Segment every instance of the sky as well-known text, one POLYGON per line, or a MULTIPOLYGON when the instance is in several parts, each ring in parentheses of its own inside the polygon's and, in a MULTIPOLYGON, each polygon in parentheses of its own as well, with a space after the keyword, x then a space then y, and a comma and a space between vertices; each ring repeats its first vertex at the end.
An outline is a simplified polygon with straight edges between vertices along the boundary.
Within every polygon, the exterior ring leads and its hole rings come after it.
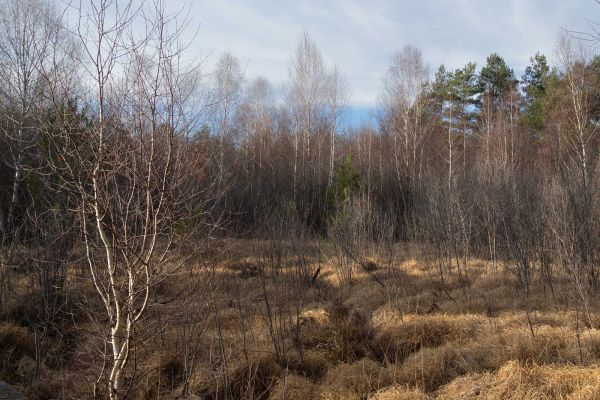
POLYGON ((287 80, 288 65, 304 29, 318 45, 328 66, 337 66, 349 83, 351 89, 348 105, 357 112, 352 118, 364 118, 376 106, 383 76, 394 52, 408 45, 420 48, 433 73, 442 62, 449 68, 458 68, 471 61, 481 66, 490 53, 496 52, 503 56, 519 77, 527 66, 530 57, 539 51, 547 55, 552 60, 555 46, 561 30, 576 31, 591 31, 590 20, 600 22, 600 5, 593 0, 362 0, 194 0, 187 2, 173 0, 168 3, 174 7, 186 4, 190 7, 191 24, 198 30, 189 51, 206 58, 208 67, 224 52, 229 51, 238 58, 245 69, 245 79, 250 80, 260 76, 268 78, 275 86, 281 85, 287 80))

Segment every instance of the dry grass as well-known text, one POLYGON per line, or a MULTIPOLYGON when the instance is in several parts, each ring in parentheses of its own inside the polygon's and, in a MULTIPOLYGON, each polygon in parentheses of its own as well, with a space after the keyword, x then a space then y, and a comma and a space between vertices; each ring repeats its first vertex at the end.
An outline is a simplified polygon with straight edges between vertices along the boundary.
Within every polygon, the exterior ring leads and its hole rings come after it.
POLYGON ((392 362, 402 361, 411 354, 424 347, 436 347, 449 342, 456 342, 475 337, 483 329, 487 322, 482 316, 474 315, 445 315, 441 314, 423 315, 407 315, 403 316, 395 310, 385 307, 373 316, 373 325, 376 332, 374 342, 375 348, 385 361, 392 362))
POLYGON ((384 389, 369 397, 369 400, 431 400, 432 398, 418 389, 412 389, 404 387, 395 386, 388 388, 384 389))
MULTIPOLYGON (((592 327, 564 303, 558 284, 555 297, 547 297, 540 289, 532 294, 532 328, 528 323, 521 300, 515 293, 515 278, 501 269, 494 271, 482 260, 473 261, 470 286, 465 292, 456 276, 447 276, 445 290, 425 266, 413 260, 405 260, 396 271, 380 266, 375 270, 387 286, 383 288, 364 272, 357 274, 353 286, 333 286, 326 291, 312 288, 299 316, 299 353, 292 339, 287 342, 288 349, 285 361, 277 363, 272 356, 262 356, 248 366, 241 357, 239 316, 236 308, 222 308, 219 312, 227 349, 236 358, 229 365, 240 365, 229 373, 227 386, 222 378, 205 383, 195 392, 211 399, 224 398, 317 399, 324 400, 463 399, 493 399, 600 398, 590 365, 600 360, 600 332, 595 329, 599 317, 593 315, 592 327), (514 395, 507 397, 512 387, 517 388, 514 395)), ((246 316, 250 347, 266 354, 271 352, 266 326, 259 310, 256 314, 246 316)), ((260 298, 255 281, 244 280, 245 296, 260 298)), ((328 282, 332 272, 325 264, 320 278, 328 282)))
POLYGON ((278 380, 276 384, 270 393, 269 400, 303 400, 314 399, 317 394, 318 386, 307 379, 297 375, 290 374, 285 376, 278 380))
POLYGON ((184 376, 184 365, 179 355, 174 352, 164 352, 161 354, 158 353, 151 356, 147 363, 148 369, 145 373, 141 374, 141 378, 138 384, 138 398, 143 399, 147 399, 156 398, 173 391, 183 382, 184 376))
MULTIPOLYGON (((309 266, 323 266, 318 279, 311 285, 293 283, 293 269, 299 258, 294 254, 281 268, 281 273, 275 280, 267 268, 262 274, 253 274, 253 265, 265 267, 249 241, 236 248, 240 254, 219 262, 213 277, 205 268, 197 270, 198 298, 188 299, 186 313, 165 321, 166 330, 156 332, 156 340, 140 346, 137 359, 140 376, 132 398, 177 398, 182 394, 183 342, 192 340, 198 351, 189 382, 189 391, 203 399, 377 400, 488 399, 600 399, 600 376, 595 367, 600 360, 600 298, 589 297, 590 319, 575 310, 565 277, 556 277, 553 295, 534 279, 531 289, 531 328, 513 275, 501 266, 495 271, 483 260, 473 260, 468 271, 471 286, 465 288, 455 272, 444 277, 445 287, 438 279, 435 268, 413 259, 395 260, 392 266, 375 258, 367 259, 378 265, 371 270, 385 283, 383 287, 363 270, 357 272, 351 285, 341 286, 331 283, 334 272, 326 262, 317 258, 308 259, 309 266), (199 321, 198 331, 184 337, 186 322, 192 317, 199 321), (264 297, 266 292, 269 296, 269 312, 264 297), (279 353, 277 358, 273 341, 277 341, 279 353)), ((85 397, 99 370, 91 368, 101 344, 99 337, 82 333, 77 338, 62 382, 46 380, 55 393, 65 385, 77 385, 76 397, 85 397)), ((33 337, 30 331, 12 323, 1 323, 0 328, 1 376, 18 383, 20 371, 26 370, 35 353, 33 337)), ((189 274, 174 275, 159 288, 157 295, 169 300, 184 287, 189 274)), ((175 310, 180 304, 176 300, 168 310, 175 310)))
POLYGON ((322 378, 331 366, 330 355, 326 353, 316 350, 305 350, 303 353, 301 358, 297 353, 294 353, 288 358, 286 367, 290 370, 296 372, 314 380, 318 380, 322 378))
POLYGON ((233 366, 227 374, 221 375, 215 380, 206 381, 201 388, 197 392, 206 399, 238 399, 242 400, 267 399, 271 390, 275 385, 282 373, 282 369, 273 356, 267 355, 245 362, 238 366, 233 366))
POLYGON ((354 363, 350 364, 343 363, 328 371, 323 381, 320 395, 320 399, 325 400, 358 399, 363 399, 380 389, 390 384, 390 378, 386 369, 376 362, 368 358, 364 358, 354 363))
POLYGON ((600 375, 596 367, 562 366, 542 366, 534 364, 524 364, 514 361, 510 361, 501 367, 496 373, 474 374, 459 378, 439 390, 436 397, 441 400, 460 399, 505 400, 571 399, 597 399, 600 395, 600 375))
POLYGON ((33 335, 26 329, 9 322, 2 322, 0 326, 0 377, 12 381, 17 381, 32 372, 30 367, 35 355, 35 345, 33 335))
POLYGON ((362 357, 368 353, 372 334, 369 322, 361 313, 351 307, 336 303, 326 309, 320 308, 307 311, 301 314, 300 319, 301 331, 299 336, 303 346, 308 349, 318 350, 328 355, 331 360, 352 361, 362 357))
POLYGON ((580 354, 586 354, 590 357, 596 341, 589 339, 581 342, 581 353, 575 335, 570 331, 563 328, 539 327, 537 331, 537 335, 533 338, 525 328, 511 332, 492 333, 468 342, 452 342, 433 348, 424 348, 409 357, 405 361, 390 368, 393 374, 395 381, 412 387, 418 387, 427 392, 432 392, 444 385, 464 375, 481 373, 498 369, 504 364, 512 360, 524 364, 541 364, 570 365, 579 361, 580 354))

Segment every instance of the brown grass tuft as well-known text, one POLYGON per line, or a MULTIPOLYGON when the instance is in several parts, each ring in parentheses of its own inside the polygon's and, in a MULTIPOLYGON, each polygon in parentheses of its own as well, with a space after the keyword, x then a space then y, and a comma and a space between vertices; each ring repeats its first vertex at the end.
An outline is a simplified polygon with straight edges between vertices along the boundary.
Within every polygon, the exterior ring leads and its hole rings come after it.
POLYGON ((304 351, 302 360, 296 353, 288 359, 287 366, 288 369, 302 376, 317 380, 322 378, 329 368, 328 354, 315 350, 304 351))
POLYGON ((496 373, 477 374, 459 378, 440 389, 436 398, 442 400, 458 399, 507 400, 569 399, 597 399, 600 394, 600 376, 596 368, 590 367, 566 366, 541 366, 534 364, 523 364, 516 361, 509 361, 496 373))
POLYGON ((399 367, 392 368, 394 380, 400 384, 407 385, 411 387, 418 387, 427 392, 432 392, 440 386, 467 372, 465 366, 468 365, 468 361, 462 359, 460 352, 456 350, 454 346, 445 345, 436 349, 426 348, 411 356, 399 367))
POLYGON ((368 398, 370 400, 432 400, 432 398, 418 389, 413 389, 402 387, 397 386, 381 390, 374 395, 368 398))
POLYGON ((475 315, 455 315, 451 316, 439 314, 429 315, 410 315, 402 316, 389 308, 385 308, 374 315, 373 322, 375 333, 373 342, 374 349, 377 355, 387 362, 396 362, 404 360, 411 354, 422 348, 440 346, 448 342, 471 339, 481 331, 486 322, 483 317, 475 315))
POLYGON ((221 376, 215 381, 205 382, 198 392, 204 399, 218 399, 231 398, 243 400, 252 400, 267 399, 270 391, 283 372, 273 355, 265 355, 249 362, 233 368, 226 376, 221 376))
POLYGON ((367 272, 374 272, 380 269, 379 265, 378 264, 374 259, 370 258, 367 258, 362 264, 363 269, 367 272))
POLYGON ((269 400, 311 400, 315 398, 317 391, 317 386, 307 379, 297 375, 290 374, 279 379, 271 391, 269 398, 269 400))
MULTIPOLYGON (((413 387, 418 387, 427 392, 431 392, 463 375, 479 374, 498 369, 510 361, 518 362, 522 365, 534 364, 567 365, 578 362, 580 355, 573 333, 564 328, 540 327, 537 331, 535 337, 531 337, 527 329, 523 328, 497 334, 492 333, 469 342, 455 343, 450 343, 434 348, 424 348, 408 357, 402 364, 397 364, 389 368, 396 382, 413 387)), ((588 355, 592 352, 588 349, 596 343, 593 336, 587 335, 588 339, 582 341, 582 354, 588 355)))
POLYGON ((239 277, 244 280, 256 277, 260 275, 261 271, 260 267, 256 264, 249 262, 234 262, 226 266, 226 268, 237 273, 239 277))
POLYGON ((301 328, 300 339, 303 346, 307 349, 313 349, 328 354, 332 360, 353 361, 362 357, 368 353, 372 332, 367 319, 358 311, 345 305, 335 304, 327 310, 321 309, 306 311, 301 316, 301 328))
POLYGON ((27 329, 9 322, 4 322, 0 324, 0 375, 6 379, 11 380, 23 375, 23 364, 35 356, 35 348, 33 335, 27 329))
POLYGON ((380 389, 389 385, 390 379, 387 370, 379 364, 372 360, 365 358, 351 364, 343 363, 328 371, 323 381, 320 398, 324 400, 343 399, 363 399, 380 389))
POLYGON ((180 354, 174 351, 166 351, 150 355, 147 360, 147 370, 141 375, 141 379, 137 383, 137 398, 142 399, 146 399, 164 397, 164 394, 171 392, 180 386, 184 380, 184 372, 185 368, 182 360, 180 354))

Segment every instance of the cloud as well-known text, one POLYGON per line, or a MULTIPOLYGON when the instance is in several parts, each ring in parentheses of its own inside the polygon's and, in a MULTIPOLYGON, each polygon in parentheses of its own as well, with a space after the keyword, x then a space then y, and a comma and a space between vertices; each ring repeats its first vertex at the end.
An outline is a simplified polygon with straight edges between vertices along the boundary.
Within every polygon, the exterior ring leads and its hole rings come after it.
MULTIPOLYGON (((585 19, 598 14, 600 7, 594 0, 567 1, 561 0, 411 0, 375 0, 368 2, 353 0, 308 0, 302 1, 280 0, 195 0, 191 5, 191 15, 200 28, 191 49, 199 55, 212 54, 211 59, 216 59, 220 53, 228 51, 237 56, 246 67, 246 76, 249 80, 259 76, 266 77, 278 86, 287 80, 287 67, 301 33, 306 29, 319 46, 327 63, 338 66, 352 87, 350 103, 355 106, 367 107, 374 106, 381 86, 381 78, 394 51, 408 45, 419 47, 434 70, 441 62, 453 69, 475 60, 480 66, 491 52, 499 52, 519 75, 524 69, 532 55, 539 51, 551 56, 560 28, 572 30, 589 30, 585 19)), ((184 4, 174 0, 168 4, 173 7, 184 4)))

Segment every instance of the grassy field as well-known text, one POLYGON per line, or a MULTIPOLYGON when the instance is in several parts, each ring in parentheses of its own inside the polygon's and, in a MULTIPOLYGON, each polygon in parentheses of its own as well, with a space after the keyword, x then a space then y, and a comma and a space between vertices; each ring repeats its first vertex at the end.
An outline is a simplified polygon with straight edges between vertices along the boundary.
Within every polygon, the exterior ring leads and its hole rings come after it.
MULTIPOLYGON (((188 397, 206 399, 381 399, 600 399, 600 318, 597 299, 586 294, 577 299, 570 277, 555 276, 551 286, 535 273, 528 293, 520 287, 511 265, 470 258, 466 268, 442 270, 443 284, 438 261, 406 246, 399 246, 390 253, 377 248, 361 259, 362 266, 331 255, 325 244, 288 244, 254 241, 229 241, 220 243, 220 251, 198 257, 193 270, 175 271, 155 287, 153 306, 136 338, 135 374, 131 373, 128 398, 144 399, 188 397), (340 264, 353 267, 350 282, 340 264)), ((101 367, 101 338, 90 315, 98 302, 90 285, 82 280, 77 288, 67 337, 50 337, 39 346, 39 334, 13 319, 0 325, 0 348, 4 353, 2 374, 34 398, 89 398, 101 367), (38 365, 33 365, 35 351, 46 351, 50 355, 38 365), (35 388, 27 386, 33 369, 42 378, 35 388), (81 312, 82 304, 86 304, 87 316, 81 312)))
MULTIPOLYGON (((286 260, 287 271, 275 278, 259 266, 269 263, 259 255, 264 246, 251 242, 232 246, 234 250, 216 269, 220 278, 221 307, 206 335, 212 348, 223 346, 228 357, 227 367, 214 377, 209 368, 201 368, 194 380, 197 393, 209 398, 336 399, 484 398, 488 399, 595 398, 600 395, 600 374, 594 367, 600 356, 600 320, 595 313, 586 314, 579 308, 580 300, 572 298, 572 286, 568 278, 556 279, 551 287, 535 280, 526 299, 510 266, 471 259, 466 271, 445 271, 443 286, 434 262, 417 261, 418 254, 406 248, 396 249, 393 261, 369 257, 370 272, 355 265, 351 283, 340 284, 339 260, 326 258, 316 250, 286 260), (321 271, 314 284, 296 290, 294 263, 305 263, 310 271, 321 271), (265 310, 265 296, 271 300, 271 318, 265 310), (280 356, 275 354, 273 342, 280 343, 280 356)), ((585 297, 588 309, 596 309, 593 299, 585 297)), ((207 359, 201 365, 206 367, 212 364, 207 359)))

